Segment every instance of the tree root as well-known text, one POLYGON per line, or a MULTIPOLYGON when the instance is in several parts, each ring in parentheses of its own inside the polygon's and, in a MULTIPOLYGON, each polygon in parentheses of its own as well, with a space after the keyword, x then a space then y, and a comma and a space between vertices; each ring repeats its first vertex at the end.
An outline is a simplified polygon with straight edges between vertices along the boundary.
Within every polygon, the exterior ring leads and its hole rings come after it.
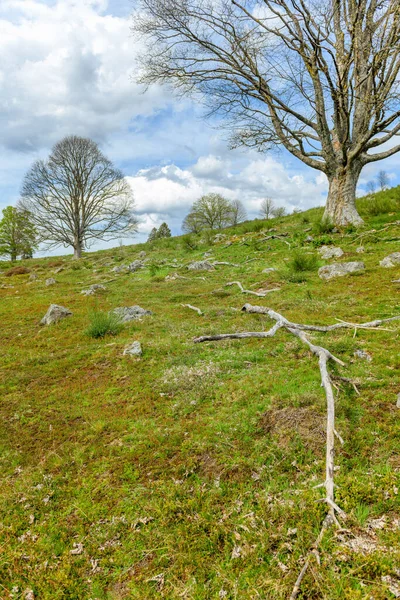
POLYGON ((237 281, 233 281, 235 282, 230 282, 224 285, 228 286, 237 285, 241 291, 242 293, 254 295, 258 297, 265 297, 268 293, 281 290, 279 289, 281 288, 275 288, 261 292, 256 292, 249 290, 244 289, 243 285, 239 282, 237 281))
MULTIPOLYGON (((335 426, 335 403, 332 379, 328 369, 328 362, 332 360, 341 366, 346 366, 343 362, 332 354, 328 349, 314 344, 307 335, 305 331, 327 332, 342 328, 353 329, 366 329, 377 328, 382 324, 400 319, 400 316, 376 320, 362 324, 351 323, 343 321, 330 326, 319 326, 299 324, 288 321, 285 317, 269 308, 246 304, 241 308, 244 312, 269 315, 268 316, 277 323, 267 332, 249 332, 208 335, 195 338, 194 343, 227 339, 260 338, 271 338, 281 329, 285 329, 305 344, 318 359, 321 383, 325 391, 327 406, 326 437, 325 480, 319 487, 325 487, 326 496, 318 501, 327 503, 328 512, 323 522, 320 532, 309 553, 294 586, 290 600, 295 600, 299 592, 301 583, 308 569, 312 555, 318 556, 317 549, 327 528, 334 524, 340 527, 336 514, 345 520, 346 515, 335 502, 334 491, 334 450, 335 436, 343 445, 343 440, 337 432, 335 426)), ((239 282, 232 282, 228 285, 237 284, 245 292, 239 282)))

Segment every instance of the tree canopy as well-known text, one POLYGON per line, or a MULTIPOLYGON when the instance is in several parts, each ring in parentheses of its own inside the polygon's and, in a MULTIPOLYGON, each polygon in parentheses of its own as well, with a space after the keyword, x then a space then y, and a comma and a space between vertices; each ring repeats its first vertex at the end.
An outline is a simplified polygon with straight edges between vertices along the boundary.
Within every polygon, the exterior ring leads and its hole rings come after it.
POLYGON ((13 262, 19 257, 31 257, 35 248, 37 247, 37 231, 33 223, 30 215, 27 211, 19 210, 11 205, 2 210, 3 217, 0 223, 0 255, 8 255, 13 262))

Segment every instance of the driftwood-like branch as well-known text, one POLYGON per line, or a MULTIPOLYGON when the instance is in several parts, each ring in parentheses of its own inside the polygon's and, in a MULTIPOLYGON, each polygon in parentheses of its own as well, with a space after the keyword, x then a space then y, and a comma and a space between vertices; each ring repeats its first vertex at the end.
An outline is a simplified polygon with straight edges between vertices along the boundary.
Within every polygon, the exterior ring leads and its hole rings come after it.
POLYGON ((224 261, 213 261, 211 264, 214 266, 223 265, 227 266, 240 267, 241 265, 224 261))
POLYGON ((282 234, 270 235, 263 238, 259 240, 256 241, 259 242, 264 242, 272 239, 276 239, 281 241, 287 244, 289 248, 291 247, 290 243, 286 240, 282 238, 284 238, 288 236, 288 233, 284 233, 282 234))
POLYGON ((280 288, 275 288, 261 292, 257 292, 249 290, 244 289, 243 285, 239 282, 237 281, 233 281, 235 282, 230 282, 225 285, 228 286, 237 285, 241 291, 242 293, 256 295, 254 296, 261 297, 265 297, 268 293, 276 291, 279 291, 280 288))
POLYGON ((200 309, 192 305, 188 304, 181 304, 182 307, 188 308, 194 311, 196 311, 201 317, 204 314, 200 309))
POLYGON ((383 323, 399 320, 400 316, 376 320, 362 324, 342 322, 329 326, 315 326, 292 323, 279 313, 269 308, 245 304, 241 310, 249 313, 264 314, 268 315, 272 320, 276 321, 275 325, 267 332, 248 332, 202 336, 194 339, 195 343, 228 339, 259 338, 271 338, 281 329, 285 329, 303 342, 318 359, 322 386, 324 387, 327 405, 326 442, 325 481, 320 487, 325 487, 325 498, 320 499, 328 505, 328 512, 322 524, 321 530, 308 555, 294 586, 290 600, 295 600, 299 592, 301 583, 307 571, 313 554, 318 557, 317 549, 327 528, 334 524, 340 527, 336 514, 344 519, 346 515, 335 502, 334 493, 334 452, 335 436, 343 445, 343 440, 336 430, 335 425, 335 403, 332 379, 328 369, 328 364, 331 359, 341 366, 345 366, 343 362, 332 354, 328 349, 314 344, 307 335, 305 331, 327 332, 342 328, 352 328, 367 329, 379 327, 383 323))

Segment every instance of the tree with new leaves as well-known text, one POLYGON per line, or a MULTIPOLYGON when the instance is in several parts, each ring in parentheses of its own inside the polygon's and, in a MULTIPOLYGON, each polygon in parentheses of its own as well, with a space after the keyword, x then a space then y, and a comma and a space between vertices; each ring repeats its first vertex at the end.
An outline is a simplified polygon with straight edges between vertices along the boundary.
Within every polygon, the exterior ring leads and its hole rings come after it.
POLYGON ((236 225, 246 220, 247 218, 247 213, 245 208, 243 204, 240 200, 235 199, 230 202, 231 214, 230 221, 231 225, 236 225))
POLYGON ((109 240, 131 235, 137 231, 137 220, 133 213, 134 203, 131 189, 120 170, 115 168, 109 159, 105 157, 95 142, 89 139, 77 136, 68 136, 56 144, 47 160, 39 160, 35 162, 25 177, 22 188, 22 197, 19 206, 28 211, 37 230, 41 241, 46 242, 47 247, 73 246, 75 258, 80 258, 83 249, 96 240, 109 240))
POLYGON ((232 134, 232 143, 262 150, 278 144, 307 165, 324 173, 329 181, 329 190, 324 217, 337 225, 358 224, 362 222, 355 205, 356 186, 364 165, 392 156, 400 150, 400 145, 393 142, 400 129, 400 1, 394 0, 139 0, 133 29, 147 40, 147 48, 140 60, 140 81, 146 84, 170 82, 183 94, 196 94, 209 105, 211 113, 224 116, 232 134))
MULTIPOLYGON (((206 229, 221 229, 231 224, 232 222, 232 207, 230 201, 225 198, 221 195, 217 193, 209 193, 211 194, 204 195, 193 203, 190 213, 192 216, 192 220, 201 230, 206 229)), ((183 227, 186 226, 184 221, 183 227)))
POLYGON ((20 256, 24 258, 32 256, 33 252, 37 247, 37 232, 28 212, 9 206, 2 210, 3 217, 0 223, 0 255, 10 257, 11 261, 15 261, 20 256))
POLYGON ((182 229, 184 233, 189 233, 197 234, 201 232, 202 228, 202 223, 198 215, 192 212, 185 216, 182 225, 182 229))

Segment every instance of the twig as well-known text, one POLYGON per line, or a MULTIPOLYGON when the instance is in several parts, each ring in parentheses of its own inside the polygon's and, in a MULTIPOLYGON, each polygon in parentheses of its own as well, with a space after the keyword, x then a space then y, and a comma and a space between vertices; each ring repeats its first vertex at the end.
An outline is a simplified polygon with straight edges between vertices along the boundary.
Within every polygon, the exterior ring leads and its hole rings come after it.
POLYGON ((189 304, 181 304, 182 307, 185 307, 195 311, 201 316, 204 314, 200 309, 196 307, 189 304))
POLYGON ((237 285, 240 289, 242 293, 250 294, 254 295, 258 297, 265 297, 268 293, 281 290, 279 289, 281 288, 275 288, 261 292, 256 292, 249 290, 244 289, 243 285, 239 282, 237 281, 233 281, 235 282, 230 282, 224 285, 228 286, 237 285))

